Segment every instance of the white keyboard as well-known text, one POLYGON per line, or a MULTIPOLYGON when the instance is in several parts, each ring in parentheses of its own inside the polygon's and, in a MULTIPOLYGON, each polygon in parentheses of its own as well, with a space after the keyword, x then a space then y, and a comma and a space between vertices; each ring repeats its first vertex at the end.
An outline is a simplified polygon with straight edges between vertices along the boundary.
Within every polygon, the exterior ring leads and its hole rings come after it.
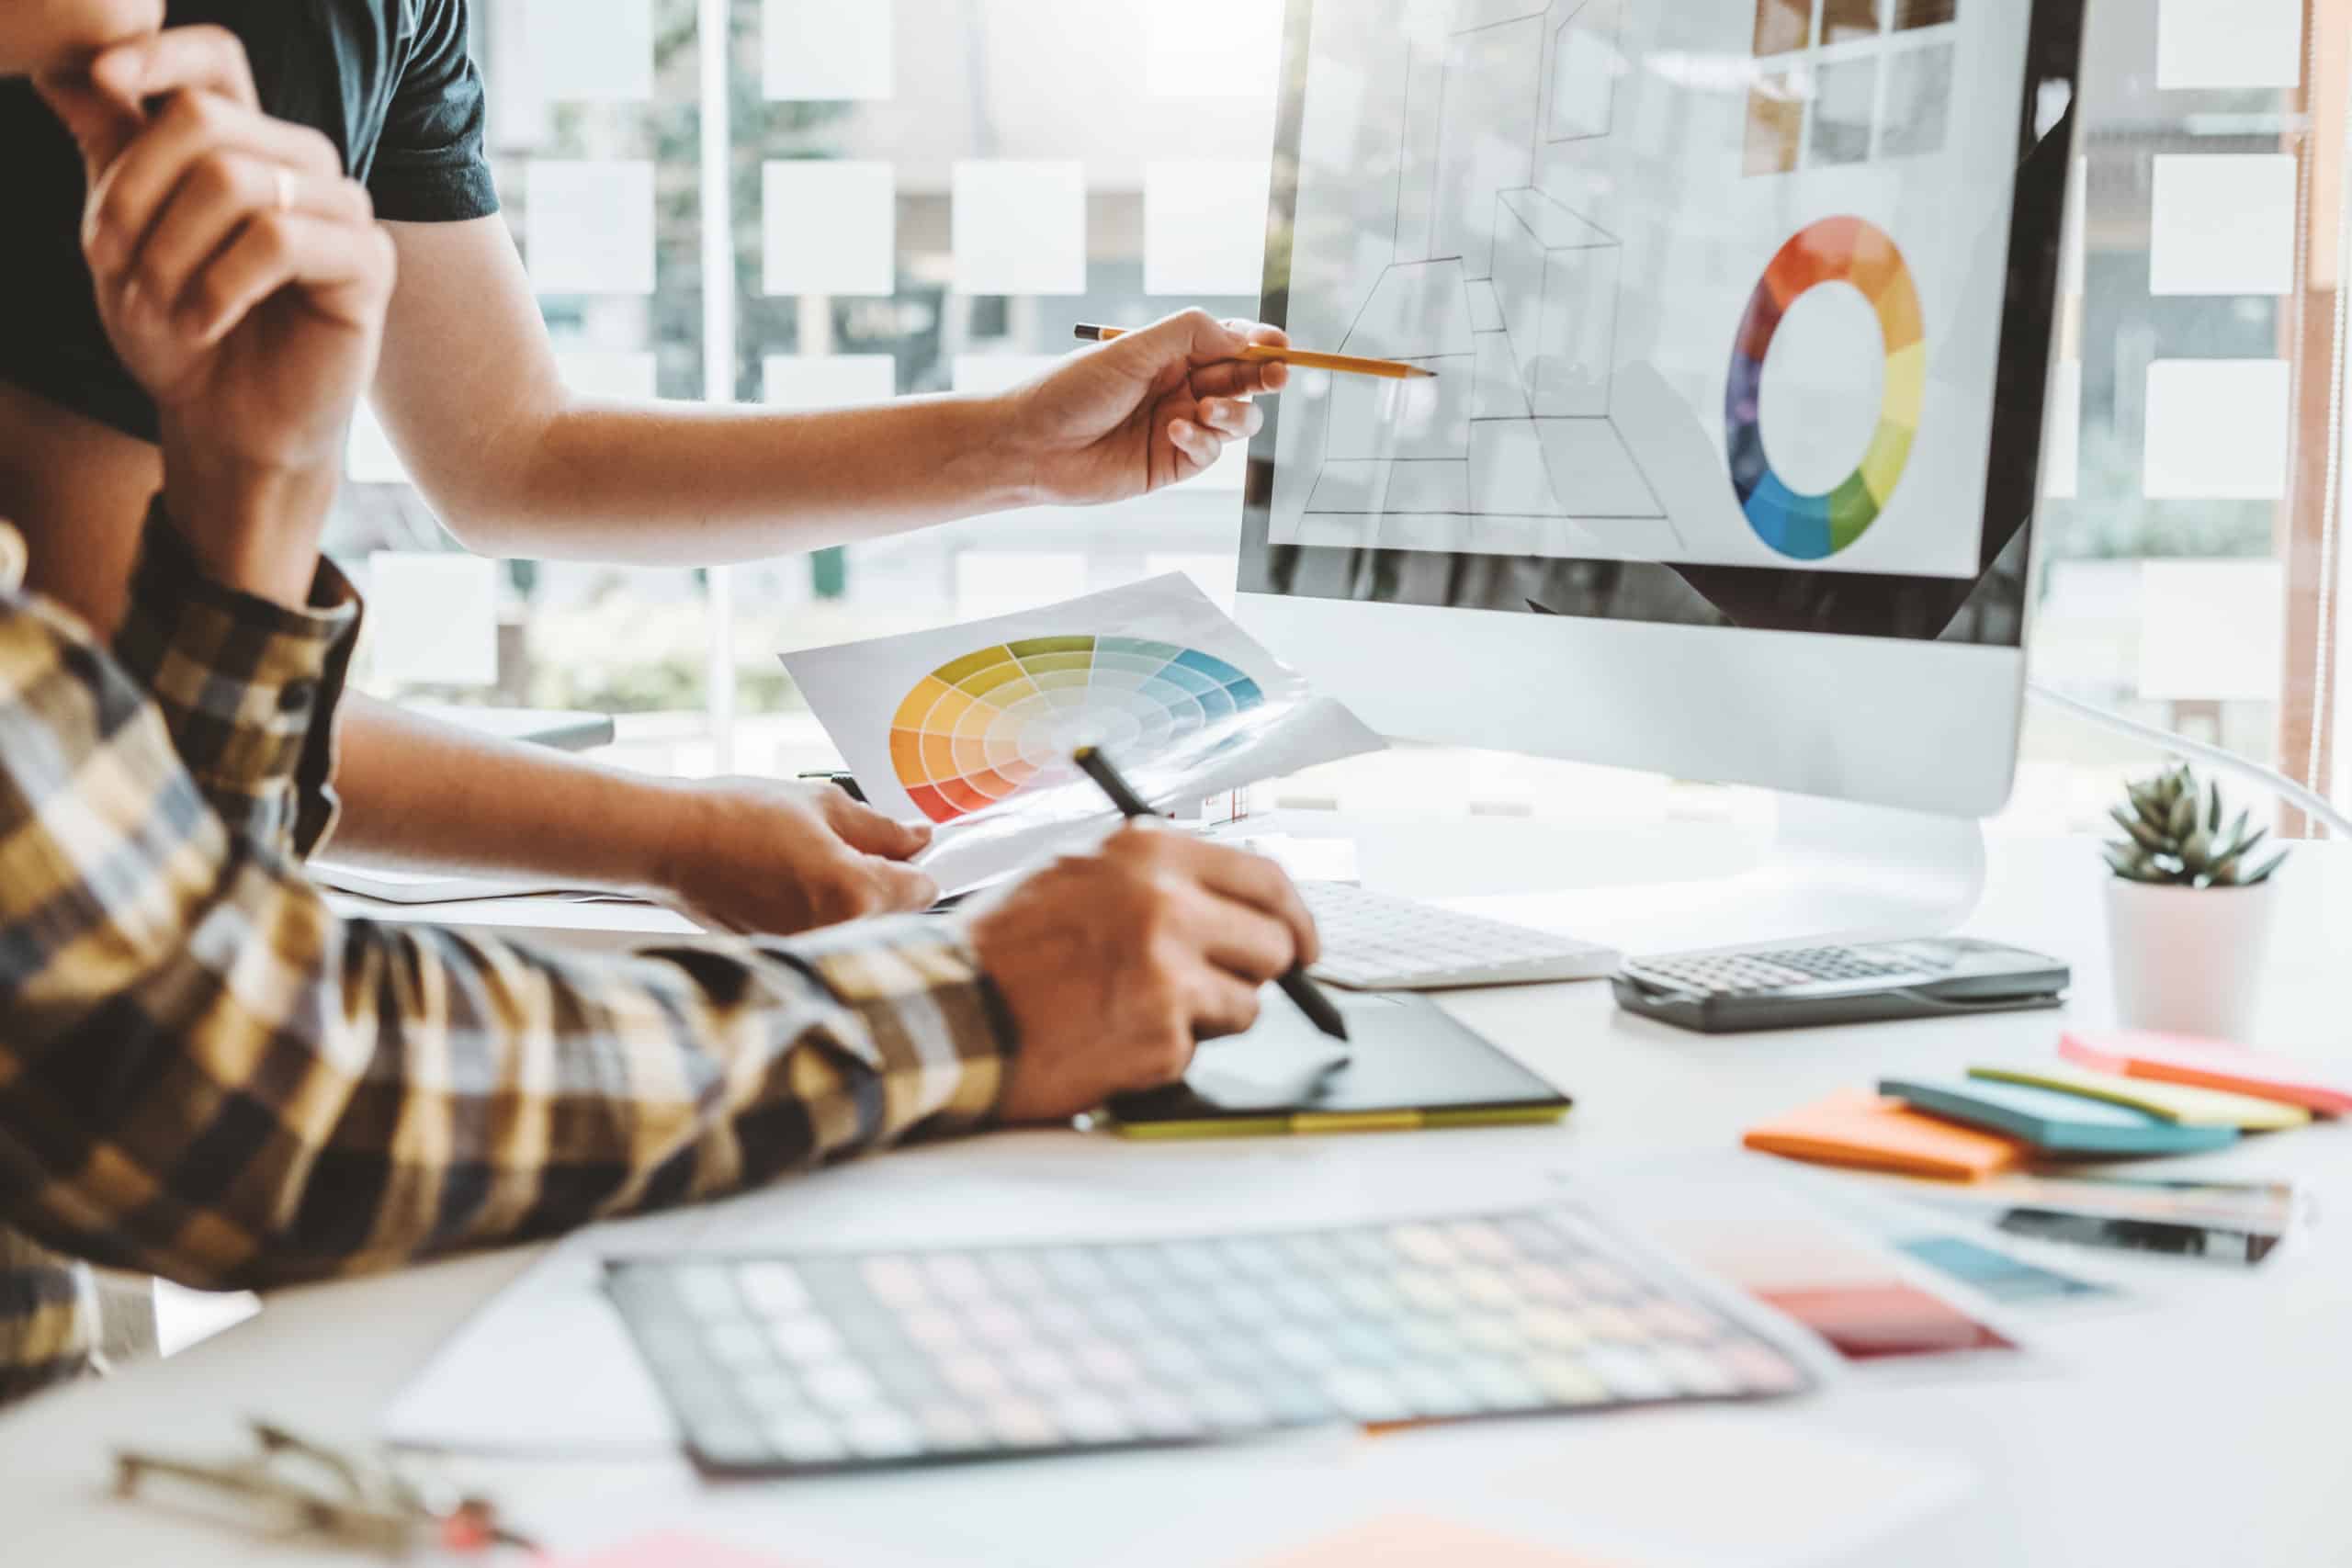
POLYGON ((1316 977, 1344 987, 1366 990, 1416 990, 1601 978, 1615 973, 1623 959, 1616 951, 1544 931, 1333 882, 1303 882, 1298 886, 1319 927, 1323 956, 1312 972, 1316 977))

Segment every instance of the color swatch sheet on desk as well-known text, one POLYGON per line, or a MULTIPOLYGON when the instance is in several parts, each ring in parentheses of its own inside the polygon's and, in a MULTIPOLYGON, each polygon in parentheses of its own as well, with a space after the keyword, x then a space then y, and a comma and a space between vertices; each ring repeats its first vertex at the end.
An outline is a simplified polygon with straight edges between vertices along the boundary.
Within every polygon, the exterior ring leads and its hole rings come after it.
POLYGON ((1771 1396, 1801 1391, 1812 1379, 1797 1359, 1730 1314, 1724 1301, 1641 1254, 1574 1209, 1564 1207, 1294 1232, 1273 1231, 1114 1243, 797 1255, 614 1264, 607 1285, 699 1465, 717 1473, 792 1473, 1189 1443, 1328 1424, 1378 1425, 1771 1396))
POLYGON ((1115 819, 1102 793, 1069 763, 1078 747, 1101 746, 1149 803, 1169 807, 1380 747, 1381 741, 1351 714, 1279 662, 1183 576, 1176 574, 1035 610, 930 631, 784 654, 785 666, 873 804, 888 816, 938 827, 924 865, 950 894, 1013 870, 1115 819))
MULTIPOLYGON (((1922 1258, 1908 1243, 1952 1238, 1951 1227, 1925 1220, 1908 1225, 1860 1219, 1819 1186, 1822 1179, 1734 1156, 1633 1168, 1606 1180, 1607 1211, 1681 1262, 1775 1310, 1813 1334, 1849 1369, 1996 1368, 2021 1360, 2022 1341, 2002 1321, 1999 1305, 1950 1251, 1922 1258)), ((1983 1259, 1968 1260, 1981 1273, 1983 1259)))

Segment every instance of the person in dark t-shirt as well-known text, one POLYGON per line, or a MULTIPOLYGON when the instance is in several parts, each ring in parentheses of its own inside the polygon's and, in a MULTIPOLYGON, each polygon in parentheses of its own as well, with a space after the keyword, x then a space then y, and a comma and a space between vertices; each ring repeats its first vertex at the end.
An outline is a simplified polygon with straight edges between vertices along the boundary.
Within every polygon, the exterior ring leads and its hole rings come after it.
MULTIPOLYGON (((168 23, 225 27, 243 41, 266 112, 323 135, 370 195, 396 245, 400 273, 371 400, 423 493, 462 542, 492 555, 684 565, 756 559, 1022 505, 1112 502, 1195 477, 1261 422, 1250 397, 1283 386, 1285 370, 1237 357, 1249 342, 1283 342, 1274 329, 1184 312, 998 397, 910 399, 876 408, 817 414, 582 400, 562 386, 537 303, 498 209, 483 148, 483 86, 468 52, 469 0, 169 0, 168 23)), ((382 705, 353 701, 340 728, 338 855, 420 867, 465 867, 650 893, 721 927, 778 934, 930 901, 936 889, 910 861, 929 831, 887 820, 831 788, 759 781, 662 782, 474 737, 382 705)), ((84 222, 107 222, 106 192, 90 200, 74 146, 29 88, 0 83, 0 209, 11 216, 0 281, 0 514, 18 523, 32 547, 30 583, 107 631, 121 615, 142 518, 161 474, 154 408, 106 347, 78 241, 84 222)), ((152 234, 100 235, 164 269, 153 289, 167 292, 176 277, 152 234)), ((201 113, 186 96, 157 113, 201 113)))

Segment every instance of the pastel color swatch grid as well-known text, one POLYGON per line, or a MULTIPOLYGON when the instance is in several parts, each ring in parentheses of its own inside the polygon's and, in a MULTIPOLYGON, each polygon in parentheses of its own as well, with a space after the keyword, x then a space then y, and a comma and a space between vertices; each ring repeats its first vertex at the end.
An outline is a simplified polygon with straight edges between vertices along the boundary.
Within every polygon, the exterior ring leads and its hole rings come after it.
POLYGON ((1683 1282, 1632 1257, 1581 1215, 1554 1209, 1336 1229, 1165 1241, 612 1264, 606 1284, 700 1466, 716 1473, 777 1474, 1189 1443, 1322 1424, 1392 1424, 1764 1397, 1798 1392, 1811 1381, 1798 1362, 1683 1282))

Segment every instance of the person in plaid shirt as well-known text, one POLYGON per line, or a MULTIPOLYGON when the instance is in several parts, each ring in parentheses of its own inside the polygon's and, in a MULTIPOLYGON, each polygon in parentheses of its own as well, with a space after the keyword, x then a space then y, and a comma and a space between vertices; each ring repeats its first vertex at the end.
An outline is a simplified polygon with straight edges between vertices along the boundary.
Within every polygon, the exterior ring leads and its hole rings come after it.
POLYGON ((166 480, 150 511, 125 625, 104 648, 68 612, 16 590, 22 549, 0 528, 0 1401, 76 1374, 92 1365, 91 1263, 158 1274, 202 1288, 259 1288, 391 1267, 430 1254, 544 1235, 603 1216, 702 1199, 912 1136, 1069 1118, 1120 1090, 1171 1081, 1201 1039, 1249 1026, 1261 984, 1316 953, 1313 923, 1282 873, 1262 860, 1142 828, 1046 869, 967 917, 891 917, 793 939, 593 959, 445 930, 337 919, 300 863, 331 828, 334 716, 361 605, 318 547, 353 406, 371 371, 394 264, 367 199, 314 137, 260 116, 240 48, 224 32, 160 28, 161 0, 15 0, 0 11, 0 72, 33 73, 89 161, 97 221, 85 233, 110 338, 162 408, 166 480), (157 298, 158 252, 185 281, 157 298))

